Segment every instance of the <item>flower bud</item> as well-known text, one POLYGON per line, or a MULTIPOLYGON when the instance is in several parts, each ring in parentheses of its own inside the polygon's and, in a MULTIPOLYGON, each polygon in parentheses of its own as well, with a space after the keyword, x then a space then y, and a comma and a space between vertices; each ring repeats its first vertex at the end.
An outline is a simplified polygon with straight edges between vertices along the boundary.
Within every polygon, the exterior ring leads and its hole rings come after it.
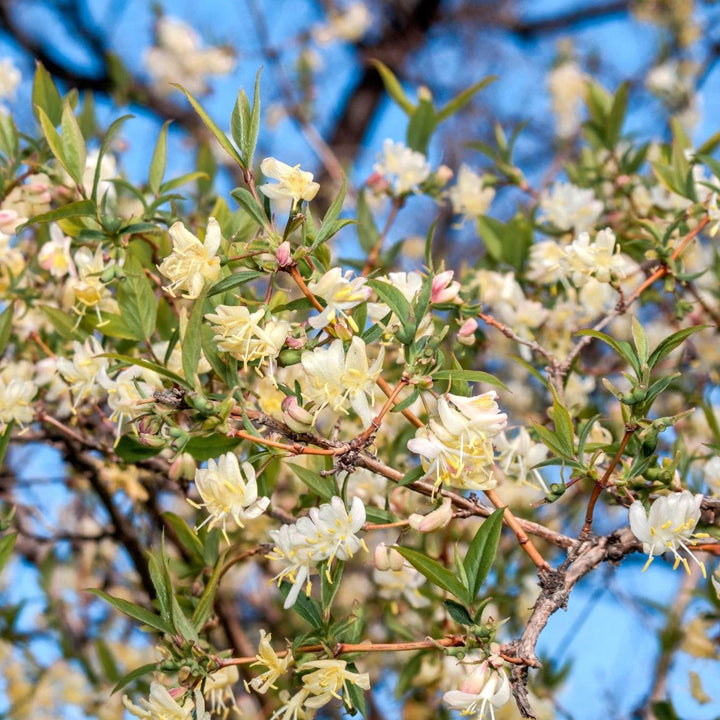
POLYGON ((282 401, 281 406, 283 413, 283 419, 286 425, 295 432, 302 433, 308 432, 312 429, 314 422, 314 416, 302 407, 295 396, 287 396, 282 401))
POLYGON ((435 510, 424 516, 414 513, 408 518, 410 526, 419 532, 424 533, 433 532, 444 527, 449 523, 453 516, 452 505, 452 500, 449 498, 445 498, 440 506, 435 510))
POLYGON ((475 333, 478 327, 478 321, 474 318, 468 318, 458 330, 457 341, 464 345, 471 346, 475 343, 475 333))
POLYGON ((378 172, 373 172, 368 178, 366 182, 367 187, 374 193, 379 194, 387 191, 391 188, 390 184, 382 174, 378 172))
POLYGON ((455 301, 460 290, 460 285, 457 281, 453 281, 454 271, 450 270, 441 273, 435 276, 432 281, 431 300, 432 303, 445 303, 455 301))
POLYGON ((279 267, 289 267, 293 262, 291 247, 289 241, 284 241, 278 248, 275 253, 275 256, 278 263, 279 267))
POLYGON ((432 102, 432 92, 428 87, 423 85, 418 88, 418 100, 422 102, 432 102))
POLYGON ((292 350, 300 350, 305 346, 306 342, 306 337, 301 337, 297 338, 292 336, 288 336, 285 342, 288 347, 292 350))
POLYGON ((189 480, 194 479, 197 466, 195 459, 188 453, 182 453, 171 463, 169 470, 169 475, 170 479, 176 482, 182 479, 189 480))
POLYGON ((486 673, 488 665, 488 662, 483 662, 466 678, 464 679, 459 688, 460 691, 466 693, 474 695, 478 695, 486 684, 487 680, 486 673))
POLYGON ((438 167, 435 173, 436 181, 440 187, 444 186, 453 178, 454 174, 451 168, 446 165, 442 165, 438 167))
POLYGON ((388 549, 385 543, 379 543, 375 549, 374 554, 374 564, 376 568, 381 571, 386 571, 390 569, 390 565, 388 549))
POLYGON ((405 562, 403 556, 393 548, 390 548, 388 552, 389 565, 391 570, 395 572, 399 572, 403 569, 405 562))

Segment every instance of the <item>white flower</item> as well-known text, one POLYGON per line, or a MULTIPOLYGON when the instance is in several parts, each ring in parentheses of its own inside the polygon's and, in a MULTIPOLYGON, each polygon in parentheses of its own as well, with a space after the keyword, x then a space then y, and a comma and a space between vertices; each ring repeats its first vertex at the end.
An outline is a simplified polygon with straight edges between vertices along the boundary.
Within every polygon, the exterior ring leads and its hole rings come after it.
POLYGON ((540 485, 546 494, 548 489, 540 471, 532 467, 545 460, 549 452, 548 448, 542 443, 534 443, 525 427, 520 427, 514 438, 510 441, 504 431, 495 440, 495 445, 498 452, 498 464, 504 473, 516 482, 537 487, 527 480, 529 475, 540 485))
POLYGON ((108 358, 100 356, 105 352, 96 337, 90 337, 82 344, 77 341, 73 342, 73 353, 72 360, 61 357, 57 357, 57 370, 70 386, 70 390, 74 398, 74 407, 87 398, 99 399, 103 387, 106 387, 111 382, 107 376, 108 358))
POLYGON ((239 713, 237 703, 233 691, 232 686, 239 682, 239 671, 236 665, 227 665, 213 672, 211 676, 204 681, 203 688, 204 694, 208 696, 210 707, 209 715, 221 715, 224 719, 228 716, 230 709, 226 703, 227 699, 233 708, 239 713))
POLYGON ((487 662, 482 662, 462 683, 459 689, 444 693, 443 700, 451 709, 461 711, 462 716, 474 715, 477 720, 483 720, 486 716, 486 710, 489 710, 490 718, 495 719, 494 709, 502 707, 509 701, 511 693, 509 679, 504 669, 496 670, 489 667, 487 662))
POLYGON ((142 401, 152 397, 155 387, 161 387, 162 383, 157 375, 138 366, 132 366, 120 372, 114 380, 100 379, 108 394, 108 404, 112 411, 110 420, 117 423, 117 438, 119 438, 125 420, 132 420, 144 411, 142 401), (150 380, 151 384, 145 380, 150 380))
POLYGON ((673 570, 681 563, 689 573, 688 561, 678 553, 678 548, 684 549, 701 568, 705 576, 705 566, 689 551, 688 544, 694 544, 693 537, 701 537, 693 532, 700 517, 701 494, 694 495, 686 489, 680 493, 672 492, 655 500, 647 515, 642 503, 638 501, 633 502, 629 509, 629 521, 632 532, 643 545, 643 551, 649 555, 647 563, 643 569, 647 568, 656 555, 668 551, 672 552, 675 559, 673 570))
POLYGON ((207 469, 197 469, 195 476, 195 483, 203 502, 195 507, 205 507, 209 514, 199 528, 208 523, 210 528, 220 525, 227 541, 227 523, 232 521, 240 528, 244 528, 244 522, 257 518, 266 510, 270 502, 269 498, 263 497, 258 498, 258 491, 255 470, 249 462, 242 462, 242 473, 235 453, 229 452, 220 457, 217 462, 212 459, 208 460, 207 469))
POLYGON ((527 276, 532 281, 543 284, 553 284, 557 282, 563 282, 567 280, 570 269, 566 250, 554 240, 544 240, 533 244, 530 249, 529 265, 527 276))
POLYGON ((165 288, 170 295, 174 296, 176 290, 185 290, 183 297, 194 299, 200 295, 206 283, 215 281, 220 273, 220 259, 217 254, 221 241, 221 230, 215 218, 209 217, 205 239, 203 243, 179 221, 173 224, 168 230, 173 243, 173 252, 158 266, 158 270, 171 281, 171 285, 165 288))
POLYGON ((355 535, 365 524, 365 509, 361 500, 355 496, 348 512, 341 498, 333 497, 330 502, 310 509, 308 516, 300 518, 296 523, 269 532, 275 546, 268 558, 283 561, 285 566, 275 578, 279 584, 287 576, 292 583, 292 587, 284 603, 286 609, 294 604, 301 589, 306 582, 306 593, 309 594, 311 587, 309 576, 316 565, 327 559, 330 563, 336 558, 343 561, 350 559, 359 548, 364 546, 362 540, 355 535))
POLYGON ((14 421, 22 425, 32 422, 34 415, 34 410, 31 403, 37 392, 37 385, 27 377, 21 364, 8 364, 0 374, 0 432, 4 432, 8 424, 14 421))
POLYGON ((316 348, 312 351, 302 352, 301 363, 306 373, 308 382, 303 385, 303 395, 305 399, 317 403, 319 410, 329 405, 333 411, 346 412, 348 403, 366 426, 372 421, 372 415, 370 402, 374 402, 374 387, 382 368, 384 353, 383 347, 372 365, 368 364, 365 342, 359 336, 353 336, 346 355, 342 340, 336 339, 326 348, 316 348))
POLYGON ((393 143, 391 139, 386 139, 383 146, 383 154, 378 163, 374 166, 374 170, 385 178, 392 186, 394 194, 399 195, 417 191, 419 187, 430 176, 431 170, 424 154, 409 149, 401 142, 393 143))
POLYGON ((80 305, 80 309, 76 309, 79 315, 83 315, 88 308, 95 308, 99 322, 101 320, 100 311, 113 311, 117 310, 117 304, 110 291, 103 282, 100 276, 108 267, 104 260, 102 247, 98 247, 94 254, 86 247, 82 247, 75 254, 74 259, 78 274, 78 278, 69 280, 75 298, 80 305))
POLYGON ((542 211, 541 219, 549 222, 561 230, 578 232, 590 231, 603 213, 603 203, 595 197, 593 190, 580 188, 570 183, 559 183, 554 184, 550 190, 542 193, 539 204, 542 211))
POLYGON ((317 182, 313 182, 313 173, 300 170, 299 164, 292 167, 272 157, 268 157, 261 162, 261 170, 264 176, 279 181, 275 184, 267 183, 259 186, 259 190, 270 199, 291 199, 294 203, 298 203, 302 200, 311 201, 316 196, 320 186, 317 182))
POLYGON ((607 228, 598 232, 591 245, 589 235, 585 232, 580 234, 567 248, 567 254, 570 268, 573 272, 572 280, 578 286, 585 284, 590 276, 601 282, 607 283, 616 280, 622 280, 637 270, 637 265, 629 258, 620 251, 620 247, 615 247, 616 239, 612 230, 607 228))
POLYGON ((331 14, 329 24, 313 28, 313 38, 320 44, 327 44, 335 40, 343 40, 347 42, 356 42, 361 39, 372 24, 372 17, 364 2, 353 2, 340 13, 331 14))
MULTIPOLYGON (((390 567, 384 570, 376 568, 373 572, 373 581, 377 587, 379 597, 390 601, 392 611, 397 612, 397 601, 404 598, 412 608, 417 609, 429 606, 431 602, 427 596, 422 594, 418 589, 426 583, 426 578, 413 567, 406 563, 401 562, 398 568, 390 567)), ((397 555, 402 559, 396 551, 390 550, 397 555)))
POLYGON ((76 271, 71 257, 70 250, 71 238, 65 235, 57 224, 52 224, 50 228, 50 240, 42 245, 38 254, 38 263, 40 267, 48 271, 54 278, 62 278, 69 274, 74 276, 76 271))
POLYGON ((349 271, 343 276, 341 268, 335 267, 326 272, 318 281, 309 283, 308 288, 312 294, 324 300, 326 304, 325 310, 318 316, 309 319, 308 324, 315 329, 320 329, 335 321, 337 315, 345 318, 352 329, 357 332, 358 328, 346 312, 368 299, 372 292, 371 288, 365 285, 367 278, 363 277, 357 277, 351 280, 352 271, 349 271))
POLYGON ((272 636, 261 629, 256 662, 252 663, 251 667, 259 666, 266 667, 265 671, 251 680, 248 684, 254 690, 260 694, 264 694, 270 689, 277 689, 275 684, 276 680, 284 674, 294 663, 294 658, 291 650, 281 657, 273 650, 270 641, 272 636))
POLYGON ((438 411, 437 417, 431 418, 427 426, 417 430, 416 436, 406 444, 409 450, 420 455, 427 477, 434 477, 435 487, 443 484, 464 489, 485 490, 493 488, 498 482, 493 475, 494 454, 492 440, 505 426, 508 417, 500 411, 495 401, 496 393, 492 391, 479 396, 467 398, 453 395, 439 398, 437 407, 438 411))
POLYGON ((486 214, 495 195, 494 187, 483 187, 483 177, 476 173, 467 166, 462 164, 459 171, 456 185, 449 189, 448 194, 455 213, 463 215, 465 219, 471 219, 486 214))
POLYGON ((219 350, 230 353, 234 357, 243 362, 245 370, 250 362, 259 361, 257 368, 258 372, 265 361, 269 361, 272 374, 274 362, 283 347, 290 328, 288 321, 271 319, 260 325, 266 314, 262 308, 251 314, 248 308, 243 305, 232 306, 218 305, 215 312, 204 316, 213 323, 214 337, 219 350))
POLYGON ((228 49, 215 47, 202 49, 200 38, 193 28, 176 18, 164 16, 157 21, 157 46, 148 49, 145 56, 145 63, 152 77, 155 91, 161 94, 168 94, 172 89, 169 83, 180 82, 191 94, 202 94, 208 91, 207 75, 222 75, 231 72, 235 63, 232 53, 228 49))
POLYGON ((587 78, 575 61, 566 61, 557 66, 548 74, 548 87, 552 100, 553 111, 556 116, 556 133, 559 138, 570 138, 577 133, 581 125, 582 118, 580 113, 583 99, 587 93, 587 78))
POLYGON ((0 62, 0 98, 5 99, 14 99, 17 87, 19 86, 22 79, 21 73, 10 58, 3 58, 0 62))
POLYGON ((127 696, 123 696, 123 703, 130 713, 136 717, 145 720, 192 720, 194 704, 191 699, 186 700, 182 705, 177 702, 163 685, 157 682, 152 682, 148 700, 142 698, 139 706, 131 702, 127 696))
POLYGON ((426 515, 412 513, 408 518, 409 526, 419 532, 424 533, 434 532, 447 526, 453 516, 452 499, 448 497, 443 500, 440 506, 426 515))
POLYGON ((308 695, 304 702, 305 707, 315 709, 322 707, 334 698, 340 699, 339 691, 344 690, 344 702, 349 707, 353 707, 347 695, 346 686, 348 682, 365 690, 370 688, 369 674, 365 673, 357 673, 348 671, 346 661, 334 659, 322 659, 304 663, 298 667, 298 672, 313 670, 311 672, 302 676, 303 687, 300 692, 304 692, 308 695))

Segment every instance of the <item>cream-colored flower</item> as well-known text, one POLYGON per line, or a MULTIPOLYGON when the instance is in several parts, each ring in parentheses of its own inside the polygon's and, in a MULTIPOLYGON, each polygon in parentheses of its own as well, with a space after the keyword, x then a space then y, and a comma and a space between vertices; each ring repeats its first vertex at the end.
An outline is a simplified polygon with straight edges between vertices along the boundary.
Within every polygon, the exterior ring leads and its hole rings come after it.
POLYGON ((260 666, 267 669, 252 679, 247 685, 260 694, 264 694, 270 689, 276 689, 275 683, 294 663, 294 657, 290 650, 281 657, 274 651, 270 643, 272 636, 261 629, 256 662, 252 663, 251 667, 260 666))
POLYGON ((237 703, 233 690, 233 685, 239 682, 239 671, 236 665, 228 665, 214 672, 203 684, 203 692, 208 697, 210 708, 209 712, 211 716, 216 715, 222 716, 223 720, 228 717, 231 707, 239 714, 237 703), (226 701, 229 701, 229 707, 226 701))
POLYGON ((367 279, 363 277, 356 277, 351 280, 351 270, 343 276, 341 268, 335 267, 326 272, 318 281, 309 283, 308 288, 313 295, 322 299, 326 302, 326 307, 319 316, 310 318, 308 324, 315 329, 320 329, 335 321, 338 314, 346 319, 351 328, 357 332, 358 328, 346 312, 368 299, 372 293, 372 289, 366 285, 367 279))
POLYGON ((313 173, 300 170, 299 164, 292 167, 272 157, 268 157, 261 162, 261 170, 264 176, 277 181, 277 183, 267 183, 260 185, 258 189, 269 198, 275 200, 290 199, 295 203, 302 201, 311 201, 316 196, 320 186, 317 182, 313 182, 313 173))
POLYGON ((245 370, 250 362, 259 361, 257 368, 259 374, 263 363, 268 362, 272 372, 274 363, 286 340, 290 327, 288 321, 271 319, 261 324, 266 314, 262 308, 251 314, 248 308, 243 305, 232 306, 218 305, 215 312, 204 316, 213 323, 213 329, 216 334, 214 338, 220 351, 227 352, 243 363, 245 370))
POLYGON ((197 469, 195 476, 195 483, 203 502, 195 507, 204 507, 209 513, 208 517, 199 527, 209 523, 210 528, 220 525, 227 541, 227 524, 233 522, 240 528, 244 528, 244 522, 257 518, 266 510, 270 502, 269 498, 258 496, 258 491, 255 470, 249 462, 242 462, 242 472, 235 453, 229 452, 220 457, 217 462, 210 458, 206 469, 197 469))
POLYGON ((69 280, 75 300, 79 303, 80 308, 76 308, 76 312, 82 316, 90 308, 94 308, 99 320, 101 310, 113 312, 117 309, 117 304, 110 291, 102 281, 101 276, 108 266, 105 262, 102 247, 98 247, 94 253, 84 246, 75 253, 74 259, 78 274, 78 278, 69 280))
POLYGON ((386 139, 383 146, 383 154, 374 168, 375 172, 383 176, 392 187, 394 194, 401 195, 417 191, 422 183, 430 177, 431 169, 424 154, 409 149, 401 142, 393 143, 391 139, 386 139))
POLYGON ((74 275, 75 271, 70 252, 71 237, 65 235, 57 224, 52 224, 50 228, 50 240, 42 245, 38 254, 38 263, 40 267, 46 270, 55 278, 62 278, 68 275, 74 275))
POLYGON ((152 681, 149 699, 142 698, 139 705, 134 704, 127 696, 123 696, 123 702, 128 711, 134 716, 143 720, 192 720, 194 705, 191 699, 184 700, 183 704, 179 704, 162 684, 152 681))
POLYGON ((620 247, 616 245, 616 239, 612 230, 607 228, 598 232, 592 244, 588 232, 581 233, 567 248, 567 253, 569 268, 572 272, 572 278, 574 283, 579 286, 585 284, 589 278, 593 277, 600 282, 607 283, 612 281, 623 280, 638 269, 636 263, 620 251, 620 247))
POLYGON ((490 667, 487 662, 483 662, 463 681, 458 690, 447 691, 443 696, 444 701, 452 710, 459 710, 462 716, 468 716, 472 715, 478 720, 483 720, 486 716, 486 710, 489 710, 490 718, 495 719, 494 709, 501 707, 509 701, 511 695, 509 679, 504 669, 497 670, 490 667))
POLYGON ((478 217, 487 213, 495 194, 494 188, 490 186, 484 187, 482 176, 476 173, 467 166, 462 164, 459 171, 456 185, 449 189, 448 194, 453 207, 453 211, 457 214, 463 215, 466 220, 478 217))
POLYGON ((349 683, 365 690, 370 688, 369 674, 365 673, 358 673, 347 670, 347 661, 332 659, 325 659, 306 662, 299 666, 298 671, 313 670, 302 676, 303 688, 301 692, 307 692, 307 697, 304 702, 305 707, 315 709, 322 707, 328 703, 334 698, 341 700, 340 691, 345 690, 343 699, 347 707, 353 707, 347 695, 346 686, 349 683))
POLYGON ((14 99, 17 88, 22 80, 22 76, 19 70, 14 64, 11 58, 6 58, 0 59, 0 99, 14 99))
POLYGON ((580 130, 582 119, 581 112, 583 100, 587 93, 587 78, 575 61, 567 61, 557 65, 548 75, 548 87, 552 100, 552 106, 556 119, 556 133, 559 138, 570 138, 580 130))
POLYGON ((327 44, 335 40, 343 40, 347 42, 356 42, 361 39, 372 23, 372 16, 364 2, 353 2, 341 11, 330 14, 329 22, 325 25, 319 26, 313 29, 313 38, 320 44, 327 44))
POLYGON ((333 411, 346 412, 349 404, 367 426, 372 420, 371 403, 374 403, 374 394, 375 384, 381 371, 384 357, 383 347, 371 366, 368 362, 365 343, 359 336, 354 336, 346 353, 341 339, 335 339, 328 348, 323 347, 304 352, 301 357, 301 363, 307 374, 307 382, 303 383, 303 395, 306 400, 315 402, 319 409, 329 405, 333 411))
POLYGON ((96 337, 90 337, 82 344, 77 341, 72 342, 73 351, 72 360, 61 357, 57 357, 57 370, 69 385, 74 399, 74 407, 78 406, 82 401, 88 398, 98 399, 101 395, 103 387, 107 387, 110 381, 107 375, 108 358, 100 356, 105 352, 96 337))
POLYGON ((168 230, 173 243, 173 250, 158 267, 159 272, 170 280, 171 284, 164 289, 174 297, 176 290, 185 290, 183 297, 193 299, 198 297, 207 283, 215 281, 220 274, 220 259, 217 255, 221 241, 221 230, 215 218, 209 217, 204 243, 202 242, 179 221, 173 224, 168 230))
POLYGON ((133 366, 122 370, 113 380, 98 378, 108 394, 108 404, 112 411, 109 419, 117 424, 117 434, 118 440, 125 420, 132 420, 145 411, 145 406, 142 401, 152 397, 154 390, 163 386, 160 378, 154 373, 137 366, 133 366))
POLYGON ((678 547, 682 549, 699 565, 705 577, 705 566, 690 551, 688 545, 694 544, 693 537, 700 537, 694 533, 700 514, 701 494, 694 495, 686 489, 681 492, 672 492, 655 500, 647 514, 643 505, 640 501, 633 502, 629 510, 629 521, 632 532, 643 545, 643 550, 649 557, 643 569, 647 568, 653 560, 655 555, 670 551, 675 559, 673 570, 680 564, 689 572, 688 560, 678 553, 678 547))
POLYGON ((603 213, 603 203, 596 198, 592 189, 580 188, 570 183, 556 182, 549 191, 542 192, 539 205, 542 212, 541 219, 549 222, 559 229, 578 233, 590 231, 603 213))
POLYGON ((0 374, 0 432, 4 432, 8 424, 14 421, 22 425, 32 422, 34 415, 32 402, 37 392, 37 385, 25 374, 23 364, 8 364, 0 374))

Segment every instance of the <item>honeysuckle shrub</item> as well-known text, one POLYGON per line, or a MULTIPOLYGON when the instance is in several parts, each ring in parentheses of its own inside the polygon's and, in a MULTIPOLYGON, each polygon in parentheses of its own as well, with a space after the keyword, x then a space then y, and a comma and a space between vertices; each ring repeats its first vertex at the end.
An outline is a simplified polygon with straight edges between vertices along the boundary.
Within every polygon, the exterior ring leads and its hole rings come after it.
MULTIPOLYGON (((512 717, 550 717, 566 670, 537 655, 536 643, 551 614, 565 607, 578 580, 605 565, 628 564, 637 575, 654 559, 687 574, 685 588, 706 599, 701 613, 676 633, 689 653, 714 658, 712 636, 718 619, 717 576, 720 426, 712 398, 718 378, 718 180, 717 135, 695 148, 676 121, 671 142, 638 142, 622 131, 630 89, 606 90, 579 73, 557 84, 558 137, 579 142, 552 183, 536 187, 512 158, 516 134, 497 126, 494 146, 468 138, 468 154, 456 168, 432 164, 427 153, 434 131, 490 82, 482 80, 440 108, 424 89, 411 100, 387 68, 378 64, 390 94, 408 116, 407 137, 387 139, 364 187, 321 189, 311 173, 285 158, 255 157, 260 120, 259 79, 250 99, 242 89, 222 128, 213 122, 187 87, 188 99, 242 181, 228 196, 216 194, 205 167, 179 177, 166 177, 167 124, 150 155, 145 183, 124 180, 115 141, 131 118, 121 117, 96 139, 94 117, 73 91, 62 97, 46 71, 38 65, 33 94, 37 133, 19 133, 11 114, 0 114, 0 291, 0 430, 8 474, 19 478, 27 452, 50 452, 65 481, 59 529, 39 555, 30 543, 32 514, 20 491, 4 501, 0 565, 15 555, 37 568, 40 586, 52 603, 47 631, 61 646, 64 660, 45 669, 17 626, 20 607, 4 607, 1 662, 13 717, 61 681, 60 702, 79 705, 87 717, 200 718, 231 713, 288 720, 329 712, 373 714, 373 685, 388 676, 409 717, 512 717), (434 247, 434 226, 428 227, 424 244, 393 236, 394 221, 424 195, 476 228, 483 251, 478 263, 448 268, 434 247), (499 195, 515 198, 515 210, 501 218, 492 208, 499 195), (356 260, 339 260, 350 242, 361 250, 356 260), (587 122, 575 121, 580 100, 586 105, 587 122)), ((196 42, 166 27, 165 48, 196 42)), ((218 50, 211 58, 217 73, 232 61, 218 50)), ((670 700, 658 700, 652 712, 671 712, 670 700)), ((696 698, 706 692, 695 676, 696 698)))

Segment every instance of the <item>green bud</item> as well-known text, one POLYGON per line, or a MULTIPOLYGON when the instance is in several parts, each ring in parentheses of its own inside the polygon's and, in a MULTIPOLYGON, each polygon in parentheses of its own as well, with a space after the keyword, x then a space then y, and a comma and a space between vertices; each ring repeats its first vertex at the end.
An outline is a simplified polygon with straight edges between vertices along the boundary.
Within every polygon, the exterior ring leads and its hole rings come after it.
POLYGON ((284 350, 280 353, 278 358, 279 364, 284 367, 294 365, 299 363, 301 359, 301 351, 288 349, 289 350, 284 350))

